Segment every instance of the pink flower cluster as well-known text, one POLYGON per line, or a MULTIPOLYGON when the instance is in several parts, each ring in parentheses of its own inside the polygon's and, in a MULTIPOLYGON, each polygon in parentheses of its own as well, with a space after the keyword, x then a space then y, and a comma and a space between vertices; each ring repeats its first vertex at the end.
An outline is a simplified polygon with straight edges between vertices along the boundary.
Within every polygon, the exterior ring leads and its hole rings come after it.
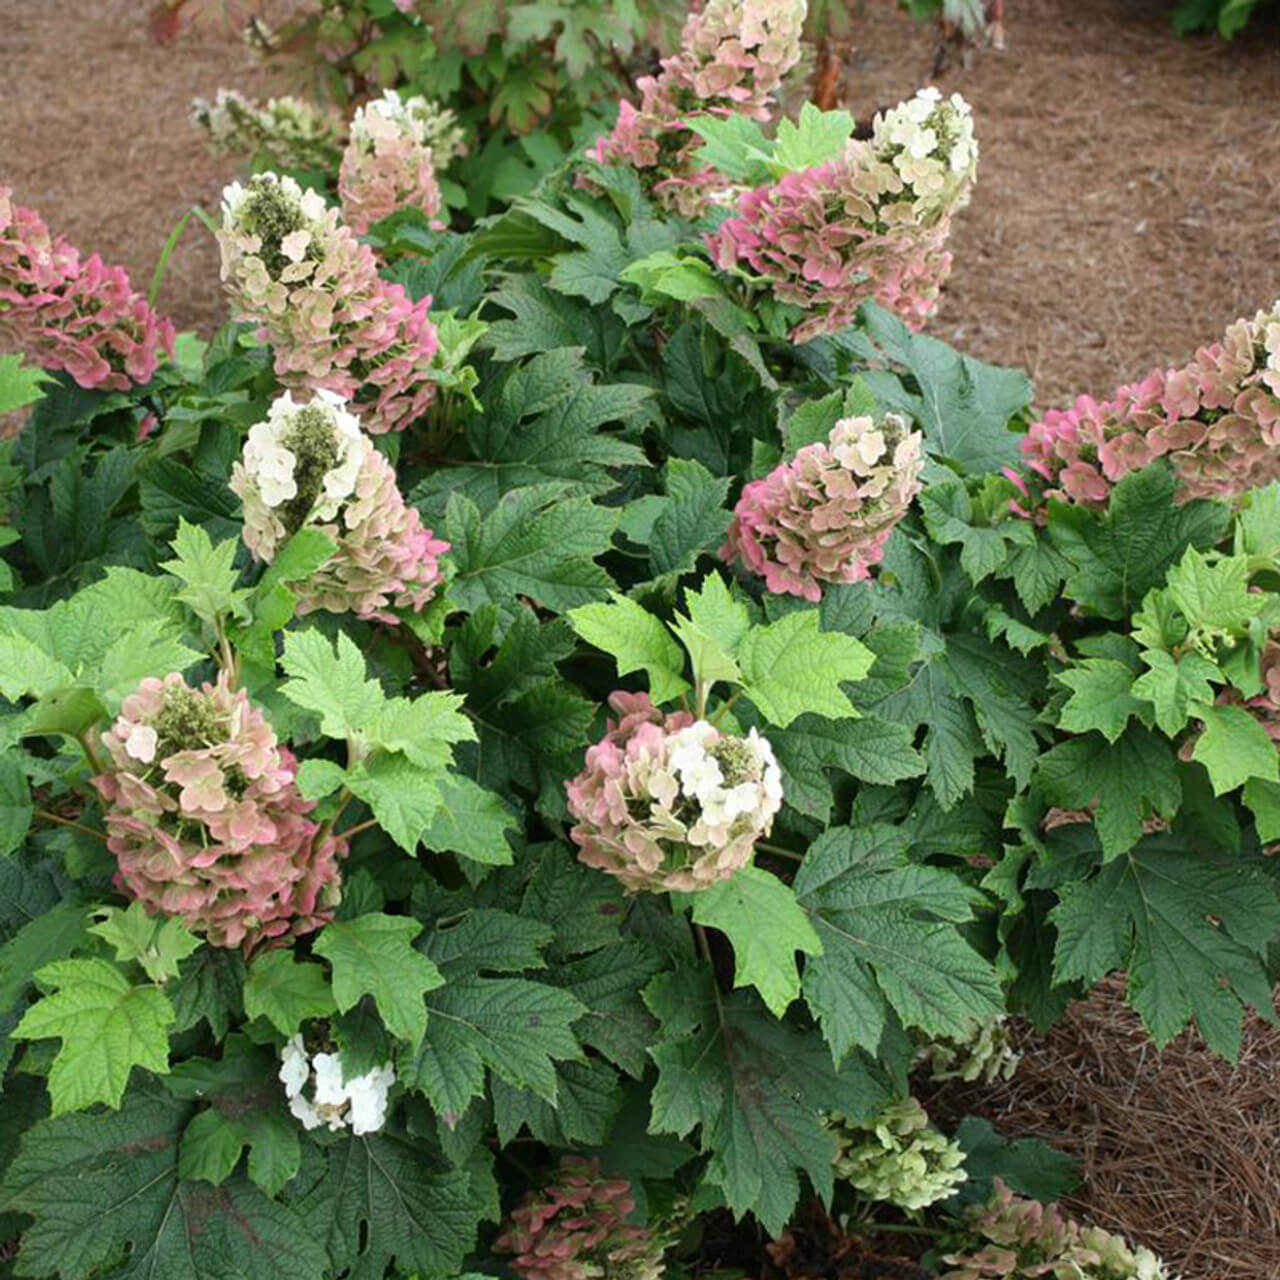
POLYGON ((77 250, 60 237, 54 239, 36 210, 13 204, 11 189, 0 185, 0 338, 43 368, 64 371, 81 387, 122 390, 151 381, 162 352, 172 355, 175 335, 172 323, 154 312, 143 295, 135 292, 123 267, 105 265, 97 254, 82 261, 77 250))
POLYGON ((1246 705, 1280 749, 1280 642, 1270 638, 1263 648, 1261 659, 1261 674, 1264 685, 1264 692, 1249 700, 1246 705))
POLYGON ((373 223, 407 207, 419 209, 435 229, 441 229, 442 196, 437 175, 461 149, 461 135, 452 112, 439 108, 419 95, 403 100, 395 90, 389 90, 359 109, 351 122, 350 139, 342 156, 338 188, 344 218, 356 233, 364 235, 373 223))
POLYGON ((939 1280, 1022 1280, 1036 1277, 1045 1280, 1167 1280, 1168 1273, 1160 1259, 1144 1246, 1133 1250, 1123 1238, 1093 1226, 1082 1226, 1064 1216, 1056 1204, 1048 1206, 1016 1195, 997 1178, 994 1196, 988 1204, 970 1212, 967 1225, 970 1239, 964 1251, 947 1254, 940 1261, 950 1269, 943 1271, 939 1280))
POLYGON ((319 608, 392 623, 400 621, 389 606, 418 611, 437 594, 443 579, 439 558, 450 546, 424 527, 417 511, 406 505, 399 491, 393 467, 361 431, 358 422, 339 398, 320 390, 310 404, 298 405, 287 392, 273 403, 267 419, 251 428, 240 460, 234 465, 230 485, 244 505, 243 542, 257 558, 270 562, 288 539, 303 525, 320 529, 337 544, 333 556, 304 581, 288 584, 297 596, 300 615, 319 608))
POLYGON ((636 1207, 629 1181, 603 1177, 598 1160, 565 1156, 552 1183, 531 1195, 511 1214, 509 1225, 493 1246, 498 1253, 513 1254, 512 1269, 525 1280, 595 1280, 598 1276, 614 1280, 658 1280, 664 1273, 661 1244, 643 1227, 626 1222, 636 1207))
POLYGON ((764 577, 768 591, 820 601, 823 583, 853 583, 869 577, 870 568, 881 560, 887 539, 919 490, 924 459, 922 437, 900 415, 887 414, 879 423, 869 417, 850 417, 835 423, 826 442, 807 445, 765 477, 748 483, 740 496, 721 556, 727 561, 739 560, 751 571, 764 577))
POLYGON ((1099 402, 1081 395, 1070 409, 1050 411, 1030 428, 1022 443, 1032 502, 1046 497, 1100 508, 1107 503, 1111 487, 1125 475, 1166 457, 1178 480, 1178 501, 1205 498, 1231 499, 1280 479, 1280 301, 1269 311, 1232 323, 1221 340, 1197 351, 1191 361, 1181 368, 1153 372, 1140 382, 1120 387, 1110 400, 1099 402))
POLYGON ((663 716, 646 694, 617 691, 608 700, 620 720, 607 722, 606 736, 587 750, 584 770, 566 786, 569 810, 577 823, 570 832, 583 863, 616 876, 629 892, 651 891, 695 892, 730 876, 750 863, 756 840, 768 833, 782 800, 781 774, 769 743, 753 728, 746 738, 736 738, 683 711, 663 716))
POLYGON ((124 701, 119 717, 102 738, 111 766, 93 782, 104 800, 108 846, 117 859, 116 885, 155 913, 181 917, 188 928, 216 946, 251 948, 264 940, 311 932, 329 919, 340 896, 339 859, 347 852, 342 839, 325 834, 305 816, 314 806, 297 791, 293 755, 278 746, 273 731, 243 690, 232 690, 225 677, 196 691, 176 672, 162 679, 148 678, 124 701))
POLYGON ((623 101, 614 130, 598 139, 590 154, 601 164, 632 164, 661 203, 689 217, 701 213, 710 194, 726 185, 724 177, 693 159, 703 141, 687 126, 690 117, 741 113, 766 121, 783 76, 801 59, 801 32, 807 8, 803 0, 711 0, 702 11, 690 15, 682 33, 679 54, 662 60, 660 75, 639 78, 640 104, 623 101))
POLYGON ((235 182, 223 194, 223 223, 219 235, 224 285, 231 299, 233 318, 257 324, 259 336, 274 347, 276 373, 288 387, 329 390, 353 402, 371 432, 402 429, 423 414, 435 396, 432 368, 439 346, 437 331, 429 316, 429 297, 413 303, 400 285, 381 280, 372 250, 360 242, 316 191, 303 191, 291 178, 264 172, 244 186, 235 182))
POLYGON ((707 238, 708 249, 719 267, 743 269, 767 284, 776 299, 802 307, 807 314, 791 333, 798 343, 851 324, 861 303, 872 299, 897 313, 917 329, 932 312, 952 264, 948 244, 952 215, 967 203, 976 173, 977 149, 969 108, 957 94, 944 101, 936 90, 927 89, 875 121, 873 138, 851 142, 840 158, 812 168, 784 174, 776 183, 740 194, 736 213, 707 238))

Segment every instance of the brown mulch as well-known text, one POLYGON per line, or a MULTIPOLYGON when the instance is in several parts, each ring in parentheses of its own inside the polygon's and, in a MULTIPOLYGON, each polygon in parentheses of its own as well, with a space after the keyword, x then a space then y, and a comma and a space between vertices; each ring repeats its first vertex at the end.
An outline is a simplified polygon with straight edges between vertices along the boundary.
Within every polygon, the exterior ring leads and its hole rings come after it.
MULTIPOLYGON (((958 217, 953 242, 956 268, 932 333, 988 360, 1023 366, 1034 376, 1041 405, 1061 403, 1081 392, 1103 394, 1159 364, 1180 363, 1240 314, 1251 315, 1280 296, 1280 10, 1270 8, 1230 44, 1207 38, 1180 41, 1170 33, 1171 0, 1007 0, 1007 51, 981 50, 966 68, 953 58, 936 81, 942 90, 962 92, 974 108, 982 151, 978 184, 970 208, 958 217)), ((932 77, 937 30, 915 24, 888 0, 856 0, 855 50, 847 81, 847 99, 859 116, 897 101, 932 77)))
POLYGON ((1212 1054, 1195 1035, 1184 1034, 1162 1051, 1156 1050, 1136 1015, 1124 1005, 1122 984, 1110 978, 1087 1001, 1077 1002, 1045 1037, 1027 1031, 1020 1036, 1024 1058, 1013 1080, 995 1087, 948 1084, 926 1102, 935 1121, 957 1120, 968 1111, 988 1117, 1005 1137, 1039 1137, 1079 1159, 1085 1183, 1065 1204, 1076 1216, 1118 1232, 1159 1252, 1179 1280, 1280 1280, 1280 1028, 1249 1019, 1239 1062, 1235 1067, 1212 1054))
MULTIPOLYGON (((187 115, 193 96, 213 97, 219 85, 236 86, 251 94, 269 92, 266 78, 251 51, 235 36, 211 26, 165 50, 150 42, 144 25, 152 0, 0 0, 0 63, 5 81, 0 91, 0 183, 13 186, 15 202, 36 207, 55 234, 63 234, 86 255, 97 250, 106 261, 125 264, 136 288, 146 291, 170 230, 194 203, 213 208, 223 185, 237 174, 237 161, 208 157, 187 115)), ((158 304, 182 327, 210 332, 226 318, 218 275, 218 252, 211 236, 193 219, 168 264, 158 304)))

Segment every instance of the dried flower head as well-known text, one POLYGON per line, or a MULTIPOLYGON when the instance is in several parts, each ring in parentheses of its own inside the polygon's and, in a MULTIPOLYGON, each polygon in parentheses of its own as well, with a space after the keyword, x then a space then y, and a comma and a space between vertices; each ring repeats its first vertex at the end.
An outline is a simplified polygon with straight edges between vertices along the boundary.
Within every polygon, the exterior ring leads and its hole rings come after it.
POLYGON ((381 1130, 386 1118, 389 1090, 395 1082, 395 1071, 390 1062, 363 1074, 345 1079, 340 1053, 319 1051, 309 1055, 302 1034, 296 1034, 282 1049, 278 1079, 284 1084, 290 1112, 308 1131, 324 1125, 334 1131, 349 1128, 355 1137, 381 1130))
POLYGON ((343 155, 339 175, 339 191, 344 217, 357 234, 364 234, 372 224, 404 208, 418 208, 433 226, 441 227, 442 196, 436 175, 463 149, 462 132, 453 113, 418 95, 404 99, 394 90, 388 90, 359 109, 351 121, 350 138, 343 155))
POLYGON ((66 372, 81 387, 124 390, 151 380, 163 352, 172 356, 175 336, 172 323, 157 314, 132 286, 123 267, 105 265, 97 254, 83 261, 77 250, 60 237, 54 239, 36 210, 13 204, 11 189, 0 185, 0 343, 14 347, 43 368, 66 372))
POLYGON ((565 1156, 553 1180, 541 1190, 530 1194, 521 1206, 511 1213, 508 1225, 493 1247, 498 1253, 515 1255, 510 1266, 524 1280, 659 1280, 665 1273, 662 1257, 664 1242, 644 1227, 627 1223, 635 1207, 630 1182, 603 1177, 598 1160, 565 1156))
POLYGON ((155 913, 181 917, 188 928, 216 946, 253 946, 262 940, 310 932, 329 919, 340 896, 338 859, 346 853, 344 841, 325 835, 305 816, 314 806, 297 791, 293 755, 278 746, 274 732, 243 690, 232 690, 225 676, 196 690, 175 672, 162 679, 146 678, 124 702, 113 727, 101 737, 111 766, 93 782, 106 804, 107 845, 118 861, 116 884, 155 913))
POLYGON ((967 1177, 962 1149, 930 1125, 927 1113, 913 1097, 887 1105, 869 1126, 861 1126, 834 1112, 826 1116, 827 1127, 836 1140, 835 1174, 868 1197, 914 1211, 949 1197, 967 1177))
POLYGON ((423 413, 435 395, 432 367, 440 344, 429 314, 430 298, 411 303, 402 286, 381 280, 374 257, 315 191, 304 191, 289 177, 265 173, 224 190, 222 227, 219 233, 223 282, 232 302, 233 317, 258 324, 258 335, 274 346, 276 374, 291 387, 329 390, 353 403, 369 430, 377 432, 403 428, 423 413))
POLYGON ((337 544, 333 556, 306 579, 291 583, 301 614, 318 608, 396 623, 391 606, 420 611, 437 593, 443 580, 439 559, 449 545, 423 526, 418 512, 403 501, 392 466, 363 434, 358 421, 339 397, 320 390, 308 404, 297 404, 287 391, 272 403, 268 418, 250 429, 241 458, 233 467, 230 485, 244 505, 243 541, 255 556, 270 563, 288 538, 305 526, 321 529, 337 544))
POLYGON ((869 417, 849 417, 835 424, 826 443, 809 444, 763 479, 747 483, 736 506, 722 558, 741 561, 751 571, 764 576, 768 590, 819 601, 823 583, 848 583, 864 580, 883 555, 884 544, 918 492, 924 459, 922 437, 899 415, 887 414, 878 422, 869 417))
POLYGON ((744 739, 730 735, 682 711, 663 716, 646 694, 618 691, 608 701, 620 719, 608 722, 605 737, 587 750, 585 770, 567 784, 568 806, 577 824, 570 830, 582 862, 616 876, 629 891, 696 891, 728 877, 751 861, 756 840, 769 832, 782 800, 781 774, 770 744, 753 728, 744 739))

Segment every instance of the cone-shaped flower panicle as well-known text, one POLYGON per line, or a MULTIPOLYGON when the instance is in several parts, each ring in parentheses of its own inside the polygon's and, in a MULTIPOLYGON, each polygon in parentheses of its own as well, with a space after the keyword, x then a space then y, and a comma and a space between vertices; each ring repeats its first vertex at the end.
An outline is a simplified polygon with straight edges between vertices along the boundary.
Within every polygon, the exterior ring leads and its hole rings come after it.
POLYGON ((304 192, 291 178, 265 173, 224 190, 222 226, 219 235, 224 285, 231 299, 233 318, 256 323, 259 335, 274 347, 276 374, 290 387, 327 389, 353 402, 368 430, 379 432, 402 428, 425 412, 435 393, 430 371, 439 346, 436 330, 428 315, 430 298, 411 303, 402 286, 379 279, 376 258, 314 190, 304 192))
POLYGON ((175 335, 172 323, 155 313, 142 294, 135 292, 123 267, 105 265, 97 254, 82 261, 77 250, 60 237, 54 239, 36 210, 13 204, 11 189, 0 185, 0 345, 18 349, 40 367, 67 373, 81 388, 122 390, 151 381, 162 352, 172 355, 175 335))
POLYGON ((509 1266, 524 1280, 660 1280, 664 1273, 662 1240, 644 1227, 627 1223, 635 1205, 629 1181, 604 1177, 598 1160, 565 1156, 552 1182, 532 1194, 512 1213, 494 1248, 497 1253, 515 1255, 509 1266))
POLYGON ((740 496, 721 556, 728 561, 739 560, 751 571, 764 577, 768 591, 796 595, 818 602, 823 583, 851 583, 865 579, 883 556, 884 544, 918 492, 924 459, 922 435, 908 429, 907 420, 889 413, 878 422, 869 417, 847 417, 834 425, 827 442, 808 445, 765 477, 748 483, 740 496))
POLYGON ((442 197, 437 175, 462 149, 462 134, 453 113, 418 95, 404 99, 394 90, 388 90, 359 109, 351 121, 349 140, 342 156, 339 178, 339 193, 344 217, 355 232, 365 234, 370 225, 402 209, 417 208, 437 230, 445 225, 441 220, 442 197))
POLYGON ((1082 395, 1071 409, 1050 411, 1030 428, 1022 443, 1031 500, 1049 498, 1096 507, 1107 504, 1111 487, 1127 474, 1166 457, 1178 480, 1177 499, 1213 498, 1230 500, 1280 479, 1280 300, 1268 311, 1232 323, 1220 341, 1198 350, 1186 366, 1152 373, 1140 383, 1119 388, 1111 399, 1101 403, 1082 395))
POLYGON ((962 1040, 949 1038, 931 1040, 922 1046, 917 1055, 917 1062, 925 1066, 931 1080, 940 1081, 954 1079, 992 1083, 1013 1078, 1022 1057, 1013 1045, 1007 1020, 1003 1015, 973 1023, 969 1037, 962 1040))
POLYGON ((876 300, 918 328, 933 310, 952 261, 947 249, 952 215, 967 203, 976 174, 978 152, 970 110, 959 94, 944 100, 936 89, 926 89, 875 121, 872 139, 852 141, 838 160, 784 175, 776 183, 741 194, 736 213, 706 239, 713 258, 721 268, 738 268, 768 284, 776 299, 802 307, 809 314, 792 331, 793 340, 803 342, 851 323, 863 301, 876 300))
POLYGON ((297 1033, 282 1049, 278 1078, 284 1084, 290 1112, 308 1131, 324 1125, 331 1130, 349 1129, 356 1137, 381 1130, 386 1118, 389 1090, 395 1082, 395 1070, 390 1062, 361 1075, 344 1079, 343 1063, 337 1050, 308 1053, 303 1036, 297 1033))
POLYGON ((1168 1280, 1169 1275, 1160 1259, 1146 1247, 1131 1248, 1124 1239, 1095 1226, 1082 1226, 1064 1217, 1057 1205, 1047 1205, 1015 1195, 997 1178, 993 1198, 985 1205, 970 1210, 964 1227, 968 1238, 960 1249, 943 1256, 940 1280, 1168 1280))
POLYGON ((682 711, 664 716, 644 693, 612 693, 609 704, 619 718, 608 722, 606 736, 587 750, 585 770, 567 784, 568 807, 577 824, 570 830, 582 862, 616 876, 629 891, 697 891, 728 877, 751 861, 756 839, 768 834, 782 801, 781 775, 770 744, 753 728, 745 738, 734 737, 682 711))
POLYGON ((418 512, 402 500, 393 467, 361 430, 359 422, 338 396, 319 390, 309 403, 297 404, 287 391, 273 402, 267 419, 251 427, 240 460, 232 467, 231 487, 244 504, 243 542, 257 558, 271 562, 283 544, 304 525, 321 529, 337 544, 335 554, 307 579, 289 584, 298 598, 298 613, 321 609, 394 623, 398 621, 390 606, 419 611, 435 596, 443 579, 438 559, 449 547, 423 526, 418 512))
POLYGON ((710 0, 706 7, 690 16, 681 35, 680 53, 663 60, 659 75, 639 78, 640 103, 622 102, 615 129, 598 139, 590 154, 601 164, 626 164, 638 169, 647 188, 666 206, 690 217, 702 212, 711 196, 725 187, 727 179, 693 159, 703 141, 689 128, 688 121, 701 115, 747 114, 762 120, 768 119, 781 78, 799 62, 802 53, 801 34, 806 12, 806 0, 710 0))
POLYGON ((94 782, 104 801, 108 846, 117 859, 116 884, 154 913, 175 916, 215 946, 253 946, 262 940, 310 932, 329 919, 340 896, 339 858, 346 853, 345 843, 321 832, 306 816, 313 807, 297 790, 293 755, 278 746, 274 732, 243 690, 231 690, 224 676, 195 690, 175 672, 162 679, 148 678, 124 701, 119 717, 101 739, 111 764, 94 782))
POLYGON ((903 1209, 915 1210, 950 1197, 967 1176, 961 1147, 931 1126, 926 1112, 913 1097, 887 1105, 869 1126, 857 1126, 838 1113, 828 1113, 825 1124, 837 1141, 838 1151, 835 1160, 835 1175, 874 1200, 891 1203, 903 1209))
POLYGON ((337 114, 295 96, 274 97, 259 105, 233 89, 219 88, 213 102, 198 97, 191 102, 191 121, 204 132, 207 148, 217 156, 258 157, 281 169, 330 169, 338 162, 343 125, 337 114))

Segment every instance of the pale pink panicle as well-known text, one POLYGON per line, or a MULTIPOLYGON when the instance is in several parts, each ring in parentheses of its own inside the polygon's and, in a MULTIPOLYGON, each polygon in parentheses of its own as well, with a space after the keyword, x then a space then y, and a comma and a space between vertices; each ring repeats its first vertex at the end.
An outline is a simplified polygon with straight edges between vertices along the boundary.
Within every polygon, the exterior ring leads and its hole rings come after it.
POLYGON ((372 250, 360 241, 316 191, 304 191, 288 177, 263 172, 243 186, 235 182, 224 191, 222 225, 218 236, 222 258, 222 276, 235 319, 256 324, 259 337, 273 345, 276 375, 291 389, 325 389, 352 402, 367 430, 377 433, 403 428, 424 414, 434 397, 433 367, 439 346, 437 331, 429 316, 430 297, 413 303, 400 285, 381 280, 372 250))
POLYGON ((191 102, 191 121, 204 132, 207 147, 216 156, 255 157, 283 169, 330 169, 338 162, 343 125, 341 119, 331 110, 293 96, 276 97, 259 105, 233 89, 220 88, 213 102, 198 97, 191 102))
POLYGON ((614 130, 598 139, 589 154, 600 164, 625 164, 637 169, 645 186, 666 207, 691 218, 702 213, 716 194, 728 185, 727 179, 695 158, 703 141, 688 125, 701 116, 743 114, 767 121, 782 77, 801 60, 801 35, 806 9, 805 0, 714 0, 689 17, 681 37, 680 53, 663 60, 659 75, 639 78, 640 103, 622 102, 614 130))
POLYGON ((300 615, 318 608, 396 624, 399 620, 391 607, 419 611, 438 594, 443 578, 439 559, 450 547, 423 526, 419 513, 403 501, 391 463, 375 448, 341 398, 322 390, 307 404, 298 404, 287 391, 273 402, 267 419, 251 427, 241 457, 233 466, 230 487, 242 500, 244 516, 243 541, 255 557, 270 563, 287 540, 303 526, 321 529, 337 546, 332 556, 306 579, 288 584, 297 596, 300 615))
POLYGON ((15 348, 40 367, 65 372, 82 388, 126 391, 151 380, 162 354, 173 355, 175 335, 173 324, 155 312, 141 293, 135 292, 123 267, 105 265, 97 253, 82 261, 77 250, 60 237, 54 238, 36 211, 13 203, 11 189, 0 185, 0 341, 15 348))
POLYGON ((1280 640, 1268 639, 1262 649, 1260 671, 1264 687, 1263 692, 1246 702, 1247 707, 1267 732, 1268 736, 1280 747, 1280 640))
POLYGON ((325 832, 306 816, 314 806, 297 790, 295 761, 243 690, 232 689, 225 675, 194 690, 178 673, 145 679, 125 701, 112 728, 101 736, 110 766, 93 781, 104 801, 108 846, 117 859, 116 885, 153 913, 176 917, 215 946, 253 948, 263 942, 311 932, 330 918, 340 897, 339 860, 346 854, 346 842, 325 832))
POLYGON ((525 1280, 658 1280, 665 1274, 661 1243, 645 1227, 628 1223, 636 1205, 629 1181, 603 1176, 598 1159, 565 1156, 551 1182, 540 1190, 530 1193, 522 1204, 512 1212, 502 1235, 494 1243, 495 1252, 514 1255, 510 1268, 525 1280))
POLYGON ((1081 395, 1071 409, 1049 411, 1029 429, 1022 442, 1024 461, 1038 499, 1053 499, 1100 508, 1108 503, 1111 487, 1124 476, 1165 457, 1176 476, 1178 502, 1199 498, 1233 499, 1280 479, 1280 301, 1270 310, 1232 323, 1221 340, 1197 351, 1189 363, 1179 368, 1155 371, 1141 382, 1119 388, 1111 399, 1101 403, 1081 395))
POLYGON ((857 416, 838 421, 826 440, 800 448, 793 460, 781 464, 765 477, 746 484, 739 499, 721 556, 728 562, 737 561, 765 579, 766 589, 776 594, 793 594, 815 602, 821 598, 823 584, 853 583, 866 579, 883 557, 885 543, 918 492, 924 460, 922 437, 898 414, 886 414, 881 420, 857 416))
POLYGON ((734 737, 685 712, 661 713, 646 694, 617 691, 608 700, 619 720, 607 722, 605 737, 587 750, 584 770, 567 785, 568 807, 577 824, 570 831, 583 863, 616 876, 629 892, 654 891, 694 892, 729 877, 750 862, 757 839, 768 834, 782 801, 781 774, 770 745, 753 727, 745 738, 734 737))
POLYGON ((441 215, 443 200, 437 176, 462 149, 462 135, 453 113, 418 95, 404 99, 394 90, 388 90, 359 109, 351 121, 349 141, 343 154, 339 176, 339 192, 344 217, 355 233, 364 234, 372 224, 402 209, 417 208, 437 230, 445 227, 441 215))
POLYGON ((767 285, 776 299, 801 307, 807 314, 792 330, 792 339, 800 343, 851 324, 863 302, 874 300, 901 316, 912 328, 919 328, 933 311, 952 264, 947 247, 953 214, 967 203, 976 174, 978 151, 970 109, 958 94, 944 101, 936 90, 927 89, 875 121, 872 139, 851 141, 841 157, 821 165, 783 175, 776 183, 742 193, 735 214, 706 239, 712 258, 723 269, 741 269, 767 285))
POLYGON ((970 1209, 960 1233, 966 1237, 963 1247, 943 1256, 940 1280, 1021 1280, 1034 1277, 1052 1280, 1166 1280, 1170 1277, 1162 1261, 1146 1247, 1132 1247, 1121 1237, 1094 1226, 1084 1226, 1064 1216, 1059 1207, 1017 1196, 997 1177, 993 1196, 986 1204, 970 1209))

